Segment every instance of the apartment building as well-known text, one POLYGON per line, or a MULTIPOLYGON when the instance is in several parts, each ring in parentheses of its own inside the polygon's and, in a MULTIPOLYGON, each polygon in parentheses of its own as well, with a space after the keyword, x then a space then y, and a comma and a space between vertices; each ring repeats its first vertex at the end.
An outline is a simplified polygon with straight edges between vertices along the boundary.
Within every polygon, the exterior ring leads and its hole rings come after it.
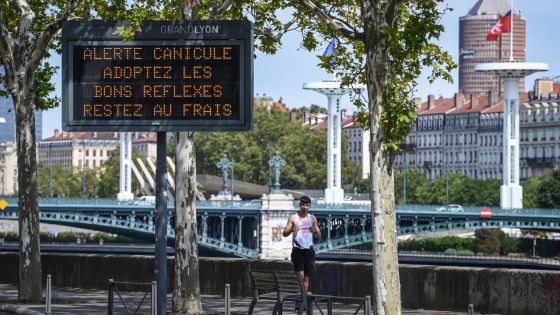
POLYGON ((0 196, 12 195, 16 193, 18 189, 17 174, 18 176, 17 167, 17 153, 16 144, 12 142, 5 143, 0 143, 0 196))
POLYGON ((369 132, 363 129, 362 125, 356 122, 354 116, 347 116, 342 118, 341 128, 343 133, 349 138, 349 144, 347 154, 348 158, 360 167, 362 171, 362 178, 367 179, 370 173, 369 152, 369 148, 368 148, 370 136, 369 132))
MULTIPOLYGON (((424 172, 430 180, 443 175, 447 172, 463 174, 475 179, 502 179, 503 107, 503 98, 498 98, 495 93, 490 92, 482 95, 465 95, 457 92, 453 98, 436 98, 432 96, 418 107, 416 119, 413 130, 406 138, 405 149, 396 157, 395 168, 401 170, 405 168, 424 172)), ((560 149, 560 116, 559 112, 560 92, 560 83, 555 83, 538 95, 533 92, 520 94, 520 178, 524 179, 541 175, 547 170, 559 165, 560 149)), ((538 91, 536 82, 534 91, 538 91)))
POLYGON ((38 142, 37 149, 39 163, 43 163, 54 166, 71 167, 83 168, 81 167, 92 168, 101 166, 103 162, 107 160, 111 151, 117 148, 119 144, 119 133, 115 132, 61 132, 57 129, 55 129, 54 135, 38 142))

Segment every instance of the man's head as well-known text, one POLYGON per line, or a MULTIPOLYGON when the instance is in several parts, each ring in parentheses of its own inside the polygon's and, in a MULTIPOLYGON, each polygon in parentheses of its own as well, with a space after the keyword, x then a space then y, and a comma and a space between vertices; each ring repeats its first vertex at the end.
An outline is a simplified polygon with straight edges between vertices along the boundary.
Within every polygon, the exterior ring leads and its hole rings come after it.
POLYGON ((300 208, 310 209, 309 208, 311 204, 311 200, 310 197, 306 196, 302 196, 300 199, 300 208))

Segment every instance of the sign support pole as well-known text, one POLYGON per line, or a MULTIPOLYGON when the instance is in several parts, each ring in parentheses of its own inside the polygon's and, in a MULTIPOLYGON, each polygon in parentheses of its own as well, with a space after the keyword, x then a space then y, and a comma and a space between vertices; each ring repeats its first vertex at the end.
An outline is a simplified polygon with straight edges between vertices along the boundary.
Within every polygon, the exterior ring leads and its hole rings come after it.
POLYGON ((154 277, 157 284, 157 314, 166 315, 167 280, 167 224, 168 220, 167 211, 167 193, 166 170, 166 132, 157 132, 157 155, 156 178, 156 215, 155 248, 155 273, 154 277))

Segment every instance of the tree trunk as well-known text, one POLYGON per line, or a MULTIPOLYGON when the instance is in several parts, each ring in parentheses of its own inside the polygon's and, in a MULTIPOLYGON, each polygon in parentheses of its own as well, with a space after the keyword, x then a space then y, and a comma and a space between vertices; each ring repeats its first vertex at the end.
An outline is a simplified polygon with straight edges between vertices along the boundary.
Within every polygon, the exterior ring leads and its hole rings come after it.
POLYGON ((40 245, 39 236, 40 226, 39 222, 38 189, 35 135, 35 116, 33 98, 33 93, 25 93, 29 89, 21 89, 13 98, 16 116, 16 135, 17 149, 19 213, 18 218, 20 235, 19 246, 19 275, 18 300, 23 303, 40 303, 42 298, 42 276, 40 254, 40 245))
POLYGON ((175 205, 176 209, 175 224, 175 268, 174 272, 173 311, 182 314, 196 314, 202 312, 199 281, 197 229, 195 198, 196 194, 196 163, 194 145, 194 132, 177 133, 176 158, 176 188, 175 205))
POLYGON ((382 9, 380 1, 370 1, 362 2, 366 55, 366 76, 367 80, 369 109, 370 155, 370 188, 373 242, 372 246, 373 254, 373 304, 374 314, 381 315, 392 315, 401 314, 400 293, 400 283, 398 266, 396 218, 393 171, 392 166, 394 154, 384 148, 385 132, 381 125, 384 101, 388 80, 389 54, 390 44, 383 30, 384 26, 392 24, 395 13, 386 11, 395 9, 395 7, 382 9))
MULTIPOLYGON (((194 132, 176 132, 177 141, 175 153, 176 160, 175 187, 175 252, 174 285, 172 301, 172 311, 181 314, 198 314, 202 313, 199 278, 196 209, 196 161, 195 157, 194 132)), ((184 0, 179 9, 181 17, 185 20, 197 19, 196 1, 184 0)))

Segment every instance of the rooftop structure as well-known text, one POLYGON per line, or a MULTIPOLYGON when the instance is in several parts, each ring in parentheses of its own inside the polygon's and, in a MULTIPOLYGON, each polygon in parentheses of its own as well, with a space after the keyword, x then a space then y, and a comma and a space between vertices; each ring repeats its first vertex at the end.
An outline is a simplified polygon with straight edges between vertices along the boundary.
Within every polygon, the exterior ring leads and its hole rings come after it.
MULTIPOLYGON (((474 68, 476 64, 502 61, 510 59, 510 40, 512 33, 505 33, 500 36, 497 41, 487 41, 486 35, 505 13, 511 10, 511 6, 508 0, 479 0, 473 7, 466 16, 461 17, 459 23, 459 92, 466 94, 484 93, 490 90, 501 93, 503 89, 500 78, 487 73, 475 72, 474 68)), ((513 23, 513 61, 525 61, 526 51, 526 19, 520 15, 518 10, 514 9, 512 13, 513 23)), ((525 90, 524 79, 519 81, 519 88, 521 92, 525 90)))

